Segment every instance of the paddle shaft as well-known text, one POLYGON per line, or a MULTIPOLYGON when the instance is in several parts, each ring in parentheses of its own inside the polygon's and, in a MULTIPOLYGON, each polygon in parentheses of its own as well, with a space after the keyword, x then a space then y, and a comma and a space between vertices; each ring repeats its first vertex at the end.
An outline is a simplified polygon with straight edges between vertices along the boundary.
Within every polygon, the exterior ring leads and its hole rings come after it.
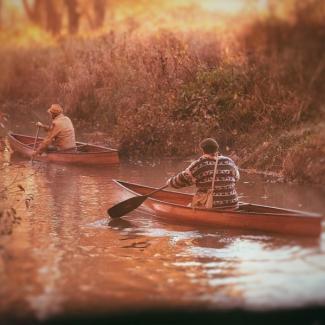
POLYGON ((166 184, 165 185, 153 191, 148 194, 144 195, 145 197, 149 197, 155 193, 160 191, 168 187, 170 185, 166 184))
MULTIPOLYGON (((35 151, 37 142, 40 129, 40 125, 39 127, 38 125, 36 135, 33 147, 33 152, 35 151)), ((32 155, 31 160, 32 164, 33 162, 34 157, 32 155)))

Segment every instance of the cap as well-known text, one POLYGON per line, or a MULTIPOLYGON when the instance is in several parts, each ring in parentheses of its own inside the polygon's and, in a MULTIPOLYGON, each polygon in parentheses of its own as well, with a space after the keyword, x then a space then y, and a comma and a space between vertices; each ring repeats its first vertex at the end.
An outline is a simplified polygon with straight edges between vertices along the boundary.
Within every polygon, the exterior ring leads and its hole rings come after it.
POLYGON ((63 110, 62 107, 58 104, 53 104, 47 111, 50 113, 57 115, 61 114, 62 112, 63 114, 63 110))

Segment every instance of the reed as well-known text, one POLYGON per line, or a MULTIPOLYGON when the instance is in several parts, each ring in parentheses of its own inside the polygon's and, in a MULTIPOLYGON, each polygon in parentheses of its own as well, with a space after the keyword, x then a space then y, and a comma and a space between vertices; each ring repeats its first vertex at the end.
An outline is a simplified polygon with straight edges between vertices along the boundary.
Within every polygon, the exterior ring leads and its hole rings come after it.
POLYGON ((0 80, 0 110, 13 114, 23 114, 31 110, 44 110, 50 103, 60 102, 80 128, 107 132, 120 149, 123 154, 133 159, 154 158, 165 156, 182 157, 195 154, 195 144, 205 136, 215 136, 221 144, 223 151, 228 151, 241 165, 280 171, 289 179, 324 182, 320 175, 323 171, 318 160, 324 159, 324 148, 325 56, 325 28, 324 19, 320 19, 319 1, 307 1, 306 6, 298 7, 288 16, 280 18, 273 15, 256 19, 232 34, 225 36, 213 29, 196 29, 190 32, 165 28, 154 32, 112 30, 96 37, 83 37, 63 38, 54 45, 38 46, 20 49, 7 47, 0 50, 1 73, 0 80), (305 149, 312 158, 312 168, 301 168, 300 157, 305 149))

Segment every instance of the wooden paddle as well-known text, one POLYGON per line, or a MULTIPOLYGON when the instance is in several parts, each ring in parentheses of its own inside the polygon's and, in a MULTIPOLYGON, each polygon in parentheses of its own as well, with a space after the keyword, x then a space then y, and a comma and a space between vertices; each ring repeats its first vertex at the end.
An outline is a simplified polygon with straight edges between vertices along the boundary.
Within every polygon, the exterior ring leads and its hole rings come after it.
POLYGON ((169 185, 165 185, 153 191, 146 195, 143 195, 130 198, 115 205, 107 210, 108 215, 112 218, 118 218, 123 216, 134 210, 140 206, 147 198, 153 195, 153 194, 166 188, 169 185))
MULTIPOLYGON (((33 146, 33 152, 35 151, 37 142, 40 129, 40 125, 39 127, 38 125, 35 139, 33 146)), ((31 159, 31 163, 33 163, 34 158, 32 155, 31 159)))

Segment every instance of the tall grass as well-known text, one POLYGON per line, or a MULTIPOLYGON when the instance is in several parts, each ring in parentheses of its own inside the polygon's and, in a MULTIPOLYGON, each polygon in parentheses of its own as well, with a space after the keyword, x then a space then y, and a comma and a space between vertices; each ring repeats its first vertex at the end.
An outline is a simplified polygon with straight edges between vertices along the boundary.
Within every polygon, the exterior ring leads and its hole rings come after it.
POLYGON ((75 121, 81 121, 80 126, 108 132, 119 145, 121 153, 134 158, 170 156, 185 156, 195 153, 197 142, 205 136, 214 136, 220 141, 223 150, 238 158, 242 166, 281 171, 289 178, 320 182, 324 182, 324 169, 319 161, 324 158, 324 151, 325 55, 325 20, 318 20, 317 5, 313 10, 309 7, 308 19, 302 13, 305 8, 297 8, 290 19, 280 19, 273 16, 254 21, 243 30, 227 40, 214 30, 183 32, 165 29, 154 33, 122 33, 113 31, 95 38, 77 38, 63 39, 54 47, 37 47, 25 49, 6 48, 0 51, 1 72, 0 81, 0 110, 13 114, 33 110, 43 110, 54 102, 60 102, 75 121), (302 169, 301 160, 307 155, 314 158, 302 169))

